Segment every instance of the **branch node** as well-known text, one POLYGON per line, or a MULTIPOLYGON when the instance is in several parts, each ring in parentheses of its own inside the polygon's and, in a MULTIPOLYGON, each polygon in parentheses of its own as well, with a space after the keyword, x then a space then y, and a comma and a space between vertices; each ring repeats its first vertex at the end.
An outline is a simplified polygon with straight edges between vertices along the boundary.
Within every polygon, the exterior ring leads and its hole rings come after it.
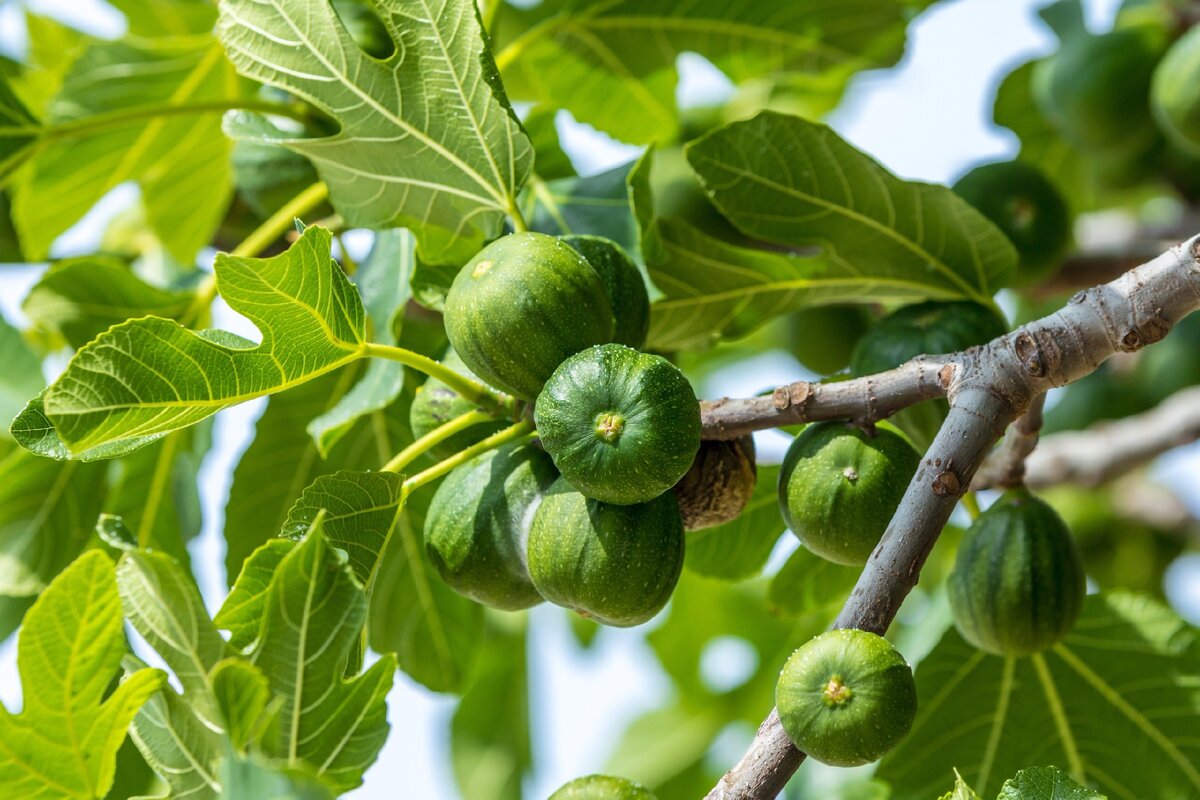
POLYGON ((954 363, 947 363, 938 371, 938 380, 942 389, 948 391, 953 380, 956 371, 954 363))
POLYGON ((961 487, 958 476, 952 470, 945 470, 937 475, 934 479, 932 485, 932 491, 939 496, 955 496, 959 494, 961 487))
POLYGON ((1014 345, 1017 356, 1026 371, 1035 378, 1045 376, 1046 370, 1041 354, 1041 350, 1035 338, 1027 332, 1022 331, 1015 339, 1014 345))
POLYGON ((801 381, 776 388, 773 393, 773 403, 776 410, 782 411, 794 406, 802 404, 807 400, 811 393, 811 388, 809 383, 801 381))

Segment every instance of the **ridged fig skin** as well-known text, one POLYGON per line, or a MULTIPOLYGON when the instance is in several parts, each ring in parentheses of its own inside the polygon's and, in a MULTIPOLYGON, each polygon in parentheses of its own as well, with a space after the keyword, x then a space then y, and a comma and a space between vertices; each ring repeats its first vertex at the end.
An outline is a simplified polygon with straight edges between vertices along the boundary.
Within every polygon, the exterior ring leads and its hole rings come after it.
POLYGON ((645 283, 637 266, 629 256, 619 245, 603 237, 587 235, 571 235, 560 238, 582 255, 601 277, 614 315, 614 342, 637 348, 644 346, 649 329, 650 315, 649 298, 645 283))
POLYGON ((533 584, 545 599, 609 626, 630 627, 649 621, 666 605, 680 577, 684 559, 685 534, 674 496, 668 492, 644 504, 617 506, 585 498, 564 479, 559 479, 550 489, 535 514, 528 541, 528 568, 533 584))
MULTIPOLYGON (((419 438, 446 423, 474 410, 476 406, 440 381, 430 376, 416 392, 410 409, 409 420, 414 438, 419 438)), ((430 448, 429 452, 436 458, 445 459, 509 425, 503 418, 475 425, 430 448)), ((470 379, 477 380, 477 376, 465 365, 454 350, 450 349, 441 360, 441 364, 470 379)))
POLYGON ((776 703, 783 729, 800 750, 822 763, 842 767, 861 766, 878 760, 902 740, 912 726, 917 710, 917 692, 912 670, 898 651, 886 639, 867 631, 844 629, 825 632, 798 648, 786 662, 776 686, 776 703))
POLYGON ((692 531, 718 526, 736 519, 743 511, 754 493, 757 477, 754 440, 750 434, 734 440, 724 441, 703 441, 688 471, 672 489, 677 499, 685 530, 692 531))
POLYGON ((1047 649, 1069 634, 1085 602, 1086 582, 1083 560, 1065 523, 1049 505, 1022 488, 1007 492, 974 521, 959 547, 956 563, 948 582, 950 604, 956 628, 970 644, 993 655, 1024 656, 1047 649))
POLYGON ((535 420, 541 441, 566 479, 585 496, 608 503, 626 505, 646 502, 666 492, 686 474, 700 445, 701 424, 698 400, 691 386, 680 370, 663 358, 616 344, 607 344, 586 349, 563 362, 547 382, 535 405, 535 420), (599 430, 603 418, 619 418, 619 429, 607 439, 599 430))
POLYGON ((548 800, 656 800, 656 796, 640 784, 620 777, 605 775, 590 775, 573 780, 558 789, 548 800))
POLYGON ((578 252, 554 237, 530 231, 508 235, 486 246, 458 272, 445 301, 445 328, 452 346, 469 368, 488 384, 528 401, 536 398, 546 380, 564 359, 590 346, 610 341, 613 334, 613 314, 600 275, 578 252))
POLYGON ((489 451, 454 469, 434 493, 425 523, 425 546, 431 562, 444 581, 462 595, 501 610, 520 610, 543 602, 533 585, 526 566, 526 546, 532 518, 545 493, 559 476, 548 455, 535 447, 522 445, 489 451))
POLYGON ((785 456, 779 479, 779 504, 785 523, 809 550, 822 558, 844 565, 863 565, 880 540, 920 462, 920 456, 905 437, 885 423, 877 424, 873 435, 841 422, 822 422, 809 425, 793 442, 785 456))

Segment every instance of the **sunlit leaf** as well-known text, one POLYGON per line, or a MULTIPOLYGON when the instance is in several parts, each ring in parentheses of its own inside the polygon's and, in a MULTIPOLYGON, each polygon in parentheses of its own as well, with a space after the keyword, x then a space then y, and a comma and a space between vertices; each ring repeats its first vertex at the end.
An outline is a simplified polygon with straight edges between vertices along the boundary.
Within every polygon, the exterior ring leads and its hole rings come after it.
POLYGON ((22 309, 36 327, 62 337, 71 348, 79 348, 113 325, 135 318, 150 316, 181 320, 191 308, 195 298, 195 292, 163 289, 147 283, 132 272, 128 266, 116 260, 102 257, 89 257, 64 260, 53 265, 32 288, 23 303, 22 309))
MULTIPOLYGON (((359 640, 367 612, 367 598, 341 552, 329 546, 318 522, 304 539, 279 560, 259 607, 260 628, 246 658, 265 674, 273 696, 280 704, 277 721, 262 741, 263 751, 287 766, 312 768, 324 784, 338 791, 347 791, 361 784, 363 771, 375 760, 388 732, 385 700, 396 666, 393 656, 384 656, 361 676, 344 678, 348 658, 359 640)), ((217 616, 217 624, 223 626, 224 611, 217 616)))
POLYGON ((119 666, 125 649, 120 607, 113 564, 103 552, 91 551, 77 560, 52 583, 28 612, 18 639, 18 663, 24 701, 23 711, 15 716, 0 707, 0 783, 13 798, 102 798, 113 782, 115 758, 131 720, 148 697, 161 686, 164 675, 156 670, 141 670, 129 676, 105 699, 101 700, 119 666))
POLYGON ((941 797, 940 800, 981 800, 978 796, 963 779, 956 769, 955 772, 955 788, 941 797))
POLYGON ((40 124, 13 91, 6 79, 0 75, 0 185, 4 184, 8 176, 22 164, 34 147, 40 135, 40 124))
MULTIPOLYGON (((219 768, 225 753, 224 737, 198 717, 192 704, 194 698, 181 696, 168 684, 152 695, 142 707, 130 726, 130 737, 151 769, 166 782, 169 792, 162 797, 185 797, 197 800, 214 800, 220 796, 219 768)), ((141 662, 130 656, 125 661, 127 670, 142 668, 141 662)))
POLYGON ((508 104, 487 47, 474 0, 378 0, 372 4, 397 46, 394 55, 381 61, 359 50, 327 0, 281 0, 269 4, 250 0, 233 0, 220 4, 219 36, 240 73, 304 98, 332 117, 341 128, 335 135, 316 139, 299 138, 261 117, 232 116, 228 130, 240 137, 277 142, 308 156, 330 188, 332 203, 351 226, 376 228, 405 227, 416 232, 423 257, 437 263, 462 263, 486 240, 496 236, 532 166, 532 148, 508 104))
MULTIPOLYGON (((374 341, 384 344, 396 344, 394 319, 402 319, 403 309, 411 294, 409 282, 414 268, 414 238, 406 229, 377 232, 371 252, 355 276, 366 312, 373 325, 374 341)), ((383 410, 395 400, 404 387, 405 367, 397 362, 375 358, 367 367, 362 377, 335 405, 308 425, 308 431, 316 443, 322 457, 328 456, 330 449, 362 416, 383 410)))
POLYGON ((151 225, 176 258, 189 263, 198 249, 208 242, 222 215, 230 194, 229 141, 220 133, 220 104, 240 97, 243 89, 217 43, 209 34, 187 37, 92 42, 69 68, 41 123, 45 128, 29 166, 15 182, 14 215, 27 257, 44 258, 54 240, 115 186, 130 180, 138 181, 151 225), (204 113, 154 116, 154 110, 166 106, 215 104, 204 113), (126 109, 130 119, 119 123, 93 124, 92 119, 126 109))
POLYGON ((459 688, 477 648, 482 608, 453 591, 436 575, 426 557, 422 533, 413 520, 422 519, 428 495, 415 496, 415 511, 405 508, 401 476, 388 472, 341 472, 316 478, 290 511, 283 532, 294 536, 305 532, 319 516, 328 542, 346 553, 349 565, 371 596, 372 644, 379 651, 395 651, 401 669, 430 688, 445 691, 459 688))
POLYGON ((36 595, 64 568, 82 552, 90 537, 104 503, 106 470, 103 465, 52 461, 13 446, 0 460, 0 593, 15 595, 36 595))
POLYGON ((1164 606, 1141 596, 1116 593, 1090 596, 1072 634, 1046 652, 1025 658, 1003 658, 976 651, 952 629, 917 667, 918 716, 909 735, 879 764, 878 777, 892 785, 895 800, 933 797, 945 786, 947 772, 954 766, 982 798, 996 791, 1004 778, 1031 764, 1060 764, 1073 780, 1096 787, 1112 798, 1185 797, 1200 793, 1200 741, 1194 734, 1200 710, 1200 649, 1195 631, 1164 606))
POLYGON ((137 36, 177 36, 207 32, 211 30, 216 18, 216 5, 209 0, 108 0, 111 4, 123 13, 127 19, 130 33, 137 36))
MULTIPOLYGON (((129 321, 112 328, 77 352, 64 372, 43 396, 44 414, 74 458, 129 452, 170 432, 195 423, 232 404, 285 389, 359 358, 366 335, 364 311, 356 291, 330 257, 330 233, 312 226, 286 253, 265 260, 219 255, 215 266, 218 290, 233 309, 245 315, 261 331, 262 339, 258 345, 223 331, 192 332, 174 322, 152 317, 129 321)), ((46 449, 33 434, 18 440, 46 449)))
POLYGON ((1104 795, 1080 785, 1056 767, 1035 767, 1022 770, 1013 778, 1006 781, 1000 792, 998 800, 1108 800, 1104 795))
POLYGON ((425 554, 423 526, 432 487, 425 487, 407 499, 405 510, 397 519, 377 572, 371 598, 369 630, 371 647, 380 652, 395 652, 401 670, 433 691, 457 691, 462 688, 478 646, 483 617, 483 607, 452 591, 437 575, 425 554))
POLYGON ((215 619, 216 624, 230 633, 229 643, 238 650, 245 650, 254 645, 260 632, 262 617, 272 579, 284 558, 295 548, 296 542, 288 539, 273 538, 258 548, 245 561, 230 592, 215 619))
POLYGON ((914 3, 897 0, 851 0, 835 3, 776 0, 736 3, 713 0, 680 3, 669 0, 548 0, 529 10, 503 9, 497 29, 497 62, 513 96, 568 109, 577 118, 626 141, 641 144, 673 138, 678 126, 676 107, 677 57, 687 51, 701 54, 736 83, 756 77, 793 72, 809 73, 883 67, 895 62, 903 50, 905 26, 914 3))
POLYGON ((209 617, 195 584, 173 559, 161 554, 135 550, 124 554, 117 565, 117 578, 124 614, 134 628, 163 659, 178 679, 189 704, 209 727, 220 728, 222 718, 214 698, 209 678, 210 670, 229 653, 229 649, 209 617))

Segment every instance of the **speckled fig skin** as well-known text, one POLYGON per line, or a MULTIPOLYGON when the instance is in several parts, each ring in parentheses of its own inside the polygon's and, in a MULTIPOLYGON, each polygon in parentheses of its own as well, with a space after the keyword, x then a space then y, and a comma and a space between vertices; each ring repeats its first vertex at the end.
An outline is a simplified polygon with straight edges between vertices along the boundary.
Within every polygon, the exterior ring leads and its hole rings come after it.
POLYGON ((701 428, 699 405, 694 392, 680 370, 665 359, 616 344, 607 344, 586 349, 563 362, 547 382, 535 405, 535 420, 542 443, 566 479, 585 496, 609 503, 626 505, 646 502, 669 490, 688 471, 699 447, 701 428))
POLYGON ((582 255, 601 277, 614 314, 614 342, 637 348, 644 346, 649 329, 650 315, 649 298, 642 275, 633 261, 619 245, 603 237, 584 235, 561 236, 561 239, 582 255))
MULTIPOLYGON (((440 381, 431 377, 416 392, 410 410, 409 421, 415 438, 419 438, 440 426, 474 410, 476 406, 440 381)), ((429 452, 436 458, 444 459, 504 428, 509 424, 506 420, 499 419, 475 425, 431 447, 429 452)), ((443 365, 468 378, 478 379, 451 348, 440 361, 443 365)))
POLYGON ((656 800, 656 796, 643 786, 623 778, 605 775, 590 775, 573 780, 558 789, 548 800, 656 800))
POLYGON ((780 474, 779 497, 781 512, 788 527, 812 553, 834 562, 846 565, 864 565, 881 538, 919 464, 920 456, 904 436, 884 423, 877 425, 873 435, 841 422, 823 422, 810 425, 794 440, 785 457, 780 474))
POLYGON ((798 648, 787 661, 776 684, 776 703, 783 729, 799 749, 820 762, 834 766, 851 767, 875 762, 900 742, 908 732, 917 712, 917 692, 912 670, 897 650, 884 638, 866 631, 846 629, 825 632, 798 648))
POLYGON ((649 621, 665 606, 681 574, 684 557, 684 531, 674 496, 668 492, 644 504, 619 506, 588 499, 573 488, 565 479, 559 479, 550 489, 535 514, 528 541, 528 568, 533 584, 545 599, 610 626, 629 627, 649 621))
POLYGON ((445 326, 452 346, 470 369, 488 384, 526 400, 534 399, 557 366, 566 358, 590 346, 610 341, 613 334, 613 313, 600 275, 578 252, 554 237, 532 232, 522 232, 503 237, 484 248, 458 272, 445 301, 445 326))
POLYGON ((1008 656, 1024 656, 1047 649, 1069 633, 1085 603, 1086 583, 1083 561, 1065 523, 1051 507, 1022 488, 1007 492, 972 523, 958 551, 956 564, 947 584, 955 626, 969 643, 989 653, 1008 656))
POLYGON ((489 451, 451 471, 432 498, 425 525, 425 546, 431 562, 445 582, 460 593, 486 605, 503 610, 519 610, 538 604, 543 600, 530 580, 525 561, 528 532, 534 512, 558 474, 547 454, 534 447, 525 445, 489 451))
POLYGON ((717 526, 735 520, 747 505, 755 490, 757 474, 753 436, 747 435, 733 441, 703 441, 690 469, 672 489, 677 499, 686 531, 691 531, 717 526))

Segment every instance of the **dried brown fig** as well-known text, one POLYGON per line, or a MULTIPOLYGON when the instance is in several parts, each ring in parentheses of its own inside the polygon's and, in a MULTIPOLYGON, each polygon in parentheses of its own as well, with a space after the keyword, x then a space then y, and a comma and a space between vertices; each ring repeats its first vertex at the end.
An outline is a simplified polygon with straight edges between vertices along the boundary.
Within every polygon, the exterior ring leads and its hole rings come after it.
POLYGON ((750 500, 756 485, 755 449, 752 437, 748 434, 733 441, 702 441, 700 448, 689 470, 673 488, 684 522, 685 529, 689 531, 712 527, 731 521, 739 515, 750 500))

